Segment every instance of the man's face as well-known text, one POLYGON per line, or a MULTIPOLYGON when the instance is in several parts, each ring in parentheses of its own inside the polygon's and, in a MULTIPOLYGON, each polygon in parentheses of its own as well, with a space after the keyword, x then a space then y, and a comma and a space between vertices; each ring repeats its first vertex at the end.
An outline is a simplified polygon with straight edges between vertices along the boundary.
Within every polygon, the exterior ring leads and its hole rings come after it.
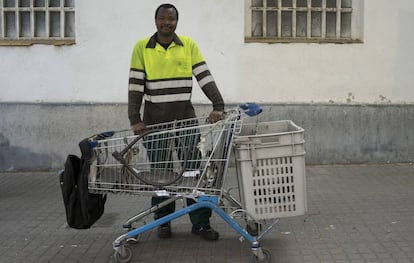
POLYGON ((161 8, 159 11, 155 21, 158 33, 162 36, 167 36, 165 37, 171 36, 174 34, 177 24, 177 15, 174 9, 172 8, 161 8))

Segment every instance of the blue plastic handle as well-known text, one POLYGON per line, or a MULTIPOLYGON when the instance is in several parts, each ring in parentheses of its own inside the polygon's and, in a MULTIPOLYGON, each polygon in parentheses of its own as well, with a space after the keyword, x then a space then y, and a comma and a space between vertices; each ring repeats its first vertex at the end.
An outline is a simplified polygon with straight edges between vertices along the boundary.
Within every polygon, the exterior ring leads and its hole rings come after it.
POLYGON ((247 110, 248 108, 248 103, 244 103, 246 104, 240 104, 239 107, 244 110, 247 110))
POLYGON ((106 138, 111 137, 114 135, 114 131, 107 131, 100 134, 102 135, 102 136, 106 138))
POLYGON ((96 140, 91 140, 90 142, 89 140, 89 145, 91 149, 92 149, 98 146, 98 141, 96 140))
POLYGON ((243 111, 244 109, 245 114, 246 114, 251 117, 260 114, 263 110, 258 104, 252 103, 246 103, 244 104, 240 104, 239 106, 243 111))
MULTIPOLYGON (((99 139, 98 140, 100 139, 112 137, 114 135, 114 131, 105 131, 107 132, 103 132, 95 136, 95 137, 99 139)), ((98 142, 97 139, 92 139, 94 140, 90 140, 89 143, 90 148, 94 148, 98 146, 98 142)))

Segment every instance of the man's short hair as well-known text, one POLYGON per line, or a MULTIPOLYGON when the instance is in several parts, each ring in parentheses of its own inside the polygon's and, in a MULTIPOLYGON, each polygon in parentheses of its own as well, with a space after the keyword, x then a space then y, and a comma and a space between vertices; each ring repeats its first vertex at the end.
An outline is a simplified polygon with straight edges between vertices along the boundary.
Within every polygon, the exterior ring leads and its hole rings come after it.
POLYGON ((173 5, 168 3, 164 4, 162 4, 156 9, 155 14, 155 19, 157 18, 159 11, 162 8, 173 8, 175 10, 176 14, 177 21, 178 19, 178 12, 177 8, 173 5))

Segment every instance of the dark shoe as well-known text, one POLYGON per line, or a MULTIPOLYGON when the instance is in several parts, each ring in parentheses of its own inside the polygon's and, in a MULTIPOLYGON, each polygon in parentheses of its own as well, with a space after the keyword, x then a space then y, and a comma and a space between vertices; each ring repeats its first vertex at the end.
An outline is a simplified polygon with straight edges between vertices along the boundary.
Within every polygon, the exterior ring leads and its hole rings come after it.
POLYGON ((158 227, 157 232, 158 237, 162 239, 169 238, 170 238, 172 234, 171 230, 171 226, 169 222, 158 227))
POLYGON ((201 236, 204 239, 209 241, 213 241, 218 240, 219 236, 219 233, 209 226, 202 227, 200 228, 193 226, 191 231, 193 234, 201 236))

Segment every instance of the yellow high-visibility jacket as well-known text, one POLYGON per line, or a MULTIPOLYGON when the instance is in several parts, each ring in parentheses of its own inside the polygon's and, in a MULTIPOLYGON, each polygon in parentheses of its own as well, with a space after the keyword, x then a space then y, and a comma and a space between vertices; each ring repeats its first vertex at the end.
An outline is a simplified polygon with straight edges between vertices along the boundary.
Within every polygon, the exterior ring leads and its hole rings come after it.
POLYGON ((193 82, 191 77, 194 75, 203 91, 212 102, 214 110, 224 111, 224 102, 200 50, 195 42, 192 38, 185 36, 179 36, 175 35, 172 43, 165 49, 156 39, 156 33, 152 36, 138 41, 134 47, 131 59, 129 81, 129 89, 128 112, 131 125, 141 121, 139 110, 143 99, 145 100, 143 121, 147 124, 151 124, 195 117, 195 113, 191 100, 193 82))

